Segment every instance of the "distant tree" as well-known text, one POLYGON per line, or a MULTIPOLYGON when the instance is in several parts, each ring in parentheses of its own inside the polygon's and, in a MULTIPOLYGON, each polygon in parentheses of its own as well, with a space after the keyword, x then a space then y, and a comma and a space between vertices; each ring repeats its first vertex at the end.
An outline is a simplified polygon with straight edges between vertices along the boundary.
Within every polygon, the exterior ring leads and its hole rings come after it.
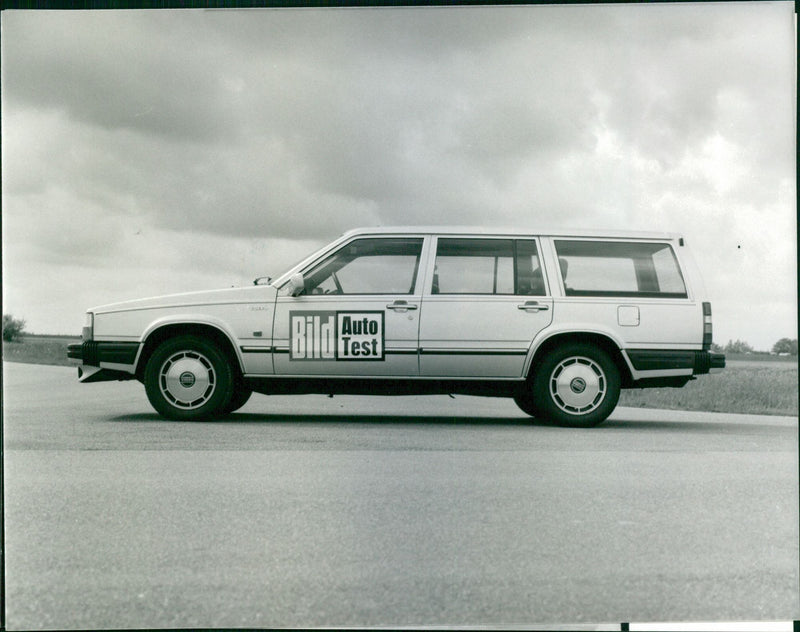
POLYGON ((776 354, 787 353, 794 356, 798 355, 798 340, 796 339, 782 338, 776 342, 771 351, 776 354))
POLYGON ((24 330, 25 324, 25 320, 15 319, 11 314, 3 314, 2 337, 4 342, 14 342, 20 338, 24 330))
POLYGON ((711 351, 715 353, 720 353, 724 352, 724 351, 723 347, 716 343, 712 343, 711 346, 711 351))
POLYGON ((749 344, 743 341, 737 339, 735 342, 730 340, 729 341, 724 348, 725 353, 735 354, 739 354, 752 353, 753 349, 749 344))

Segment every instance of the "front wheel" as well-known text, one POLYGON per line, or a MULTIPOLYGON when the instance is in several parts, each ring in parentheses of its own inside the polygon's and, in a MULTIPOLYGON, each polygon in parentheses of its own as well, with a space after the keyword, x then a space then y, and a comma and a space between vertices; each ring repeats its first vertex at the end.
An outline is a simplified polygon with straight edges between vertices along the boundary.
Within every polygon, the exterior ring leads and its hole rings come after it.
POLYGON ((537 369, 533 382, 533 397, 542 416, 559 425, 577 427, 590 427, 600 424, 609 416, 616 406, 620 395, 621 381, 618 369, 607 353, 593 344, 575 343, 554 350, 547 355, 537 369))
POLYGON ((147 363, 144 376, 145 389, 150 403, 164 417, 175 420, 192 421, 211 418, 223 412, 230 402, 234 391, 234 375, 230 362, 215 344, 195 336, 187 335, 167 340, 157 348, 147 363))
POLYGON ((533 397, 528 394, 518 395, 514 397, 514 401, 521 410, 532 417, 541 417, 542 414, 540 409, 533 397))
POLYGON ((240 384, 236 386, 231 399, 227 406, 223 409, 223 413, 228 414, 235 412, 244 406, 250 398, 253 392, 253 391, 240 384))

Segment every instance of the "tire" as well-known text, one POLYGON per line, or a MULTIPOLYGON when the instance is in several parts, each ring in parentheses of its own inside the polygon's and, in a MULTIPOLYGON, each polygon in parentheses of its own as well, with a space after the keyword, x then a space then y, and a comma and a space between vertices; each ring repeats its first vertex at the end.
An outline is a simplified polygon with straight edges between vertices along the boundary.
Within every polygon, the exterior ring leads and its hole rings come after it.
POLYGON ((144 376, 145 389, 150 403, 160 415, 172 420, 191 421, 211 419, 220 414, 230 405, 234 391, 234 375, 230 362, 216 344, 196 336, 184 335, 167 340, 157 348, 147 363, 144 376))
POLYGON ((242 385, 236 385, 231 399, 227 406, 223 410, 223 414, 229 414, 235 412, 245 405, 252 395, 253 391, 242 385))
POLYGON ((524 395, 518 395, 514 397, 514 401, 521 410, 532 417, 541 417, 541 412, 534 399, 531 395, 528 394, 524 395))
POLYGON ((533 397, 543 417, 558 425, 574 427, 593 427, 603 422, 615 408, 619 399, 621 383, 619 371, 607 352, 591 344, 575 343, 554 350, 547 355, 537 369, 533 381, 533 397))

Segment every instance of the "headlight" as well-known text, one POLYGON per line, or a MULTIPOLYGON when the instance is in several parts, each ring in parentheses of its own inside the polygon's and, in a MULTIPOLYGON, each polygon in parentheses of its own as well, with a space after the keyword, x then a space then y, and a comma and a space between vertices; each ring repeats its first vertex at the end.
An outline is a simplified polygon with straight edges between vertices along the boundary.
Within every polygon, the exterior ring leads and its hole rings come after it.
POLYGON ((85 320, 82 332, 82 341, 89 341, 93 340, 93 312, 87 312, 85 316, 85 320))

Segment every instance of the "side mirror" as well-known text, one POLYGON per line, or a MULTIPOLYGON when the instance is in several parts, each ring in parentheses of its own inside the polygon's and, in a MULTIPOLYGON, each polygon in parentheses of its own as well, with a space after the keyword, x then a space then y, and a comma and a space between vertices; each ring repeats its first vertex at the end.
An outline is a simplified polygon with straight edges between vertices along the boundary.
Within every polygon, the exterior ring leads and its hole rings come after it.
POLYGON ((291 296, 297 296, 301 294, 305 289, 304 278, 302 273, 296 273, 290 277, 288 287, 290 297, 291 296))

